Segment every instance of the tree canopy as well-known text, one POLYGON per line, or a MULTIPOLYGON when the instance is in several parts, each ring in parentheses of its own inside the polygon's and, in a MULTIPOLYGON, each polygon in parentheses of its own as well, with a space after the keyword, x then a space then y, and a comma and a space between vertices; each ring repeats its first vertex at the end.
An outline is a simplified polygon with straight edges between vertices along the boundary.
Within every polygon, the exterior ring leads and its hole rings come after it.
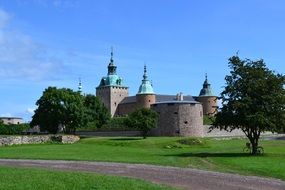
POLYGON ((251 144, 252 152, 251 150, 252 155, 257 153, 258 141, 261 133, 266 131, 277 132, 285 128, 285 91, 284 89, 285 79, 284 75, 278 74, 271 70, 269 70, 263 60, 252 61, 248 59, 242 60, 237 56, 233 56, 229 60, 230 75, 225 76, 226 85, 222 93, 221 93, 222 107, 217 114, 213 128, 218 128, 231 131, 235 129, 241 129, 248 138, 251 144))
POLYGON ((31 122, 31 126, 39 125, 42 131, 47 131, 51 133, 57 133, 59 128, 62 127, 64 133, 74 133, 77 128, 84 127, 87 123, 92 122, 96 123, 98 126, 102 124, 108 120, 109 116, 106 109, 104 109, 102 103, 98 99, 98 98, 92 95, 82 96, 79 92, 75 92, 71 89, 63 88, 58 89, 55 87, 48 87, 40 98, 36 103, 38 107, 36 110, 31 122))
POLYGON ((129 127, 132 127, 138 129, 142 131, 143 138, 146 138, 148 133, 151 129, 156 127, 158 114, 153 110, 148 108, 140 108, 135 111, 128 116, 128 120, 127 122, 129 127))

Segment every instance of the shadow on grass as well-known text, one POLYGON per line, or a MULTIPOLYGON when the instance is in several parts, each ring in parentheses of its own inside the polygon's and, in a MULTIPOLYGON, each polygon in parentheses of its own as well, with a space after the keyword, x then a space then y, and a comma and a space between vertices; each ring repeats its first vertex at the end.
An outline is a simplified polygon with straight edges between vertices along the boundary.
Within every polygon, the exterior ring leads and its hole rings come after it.
POLYGON ((250 157, 253 155, 246 153, 180 153, 182 154, 177 154, 167 155, 165 156, 169 156, 184 157, 198 157, 202 158, 207 157, 250 157))
POLYGON ((129 137, 123 138, 124 137, 120 138, 113 138, 108 140, 115 141, 128 141, 137 140, 141 140, 144 138, 138 137, 129 137))

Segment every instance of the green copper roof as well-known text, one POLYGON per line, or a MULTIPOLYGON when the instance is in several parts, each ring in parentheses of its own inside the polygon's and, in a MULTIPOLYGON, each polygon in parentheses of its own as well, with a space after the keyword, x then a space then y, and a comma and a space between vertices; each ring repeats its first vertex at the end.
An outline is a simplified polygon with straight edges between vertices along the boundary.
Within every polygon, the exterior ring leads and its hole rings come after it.
POLYGON ((211 86, 208 82, 207 74, 206 73, 206 78, 204 82, 203 87, 200 92, 199 96, 215 96, 211 88, 211 86))
POLYGON ((110 62, 108 66, 108 73, 106 77, 102 77, 102 78, 98 87, 111 86, 126 87, 123 83, 123 79, 116 74, 116 68, 117 68, 114 63, 113 56, 113 50, 111 53, 111 57, 110 62))
POLYGON ((147 74, 146 66, 144 66, 144 73, 142 83, 139 88, 138 94, 154 94, 154 91, 151 83, 148 79, 147 74))

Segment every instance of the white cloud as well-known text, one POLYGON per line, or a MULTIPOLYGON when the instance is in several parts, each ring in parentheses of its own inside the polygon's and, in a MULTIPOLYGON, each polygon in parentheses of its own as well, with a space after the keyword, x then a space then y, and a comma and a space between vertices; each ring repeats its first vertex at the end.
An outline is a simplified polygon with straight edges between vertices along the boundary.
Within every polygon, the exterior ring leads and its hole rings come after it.
POLYGON ((37 43, 29 36, 20 32, 7 27, 7 23, 8 24, 11 17, 8 13, 0 9, 0 77, 8 79, 21 79, 36 80, 51 79, 58 78, 59 74, 64 70, 62 61, 60 59, 50 56, 47 52, 44 46, 37 43))
POLYGON ((28 113, 33 115, 35 110, 35 108, 29 108, 25 111, 28 113))

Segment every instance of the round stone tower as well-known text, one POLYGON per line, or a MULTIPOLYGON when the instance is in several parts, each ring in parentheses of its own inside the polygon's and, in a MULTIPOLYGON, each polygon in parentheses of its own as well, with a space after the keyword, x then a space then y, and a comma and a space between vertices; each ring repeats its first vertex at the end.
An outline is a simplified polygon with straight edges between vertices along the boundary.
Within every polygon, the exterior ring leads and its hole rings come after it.
POLYGON ((156 102, 156 97, 151 83, 148 79, 146 66, 144 66, 144 73, 142 83, 139 88, 139 90, 137 94, 136 93, 136 97, 137 107, 139 108, 143 107, 146 108, 150 108, 150 106, 156 102))
POLYGON ((213 116, 217 113, 217 96, 215 96, 211 88, 211 85, 209 84, 207 74, 206 75, 205 80, 203 86, 197 99, 203 106, 203 113, 204 115, 213 116))

